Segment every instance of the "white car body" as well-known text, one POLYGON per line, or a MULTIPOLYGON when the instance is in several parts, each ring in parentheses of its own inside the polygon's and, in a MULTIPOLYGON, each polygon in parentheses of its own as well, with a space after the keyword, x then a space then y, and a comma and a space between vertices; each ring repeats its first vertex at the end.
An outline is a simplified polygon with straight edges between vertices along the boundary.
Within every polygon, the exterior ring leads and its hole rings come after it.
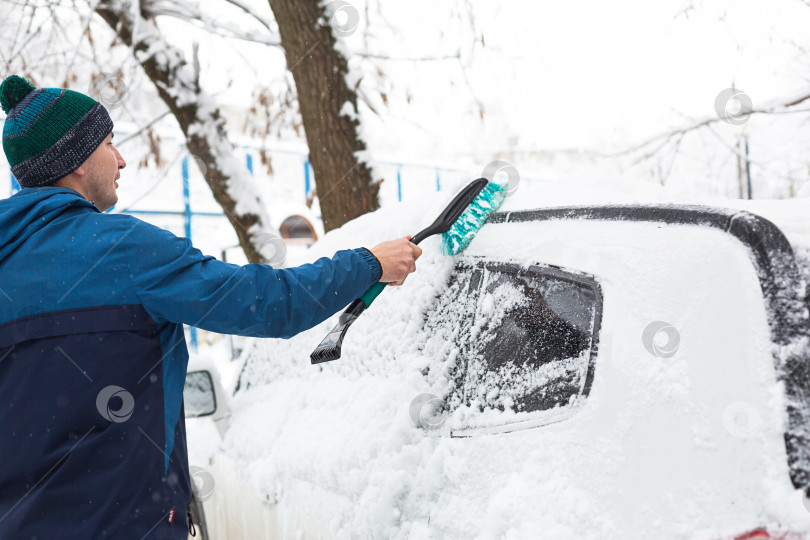
MULTIPOLYGON (((810 395, 796 375, 810 372, 810 341, 806 281, 779 230, 749 212, 678 206, 625 207, 502 212, 489 221, 462 255, 454 259, 439 255, 436 240, 426 240, 420 268, 401 289, 384 292, 347 333, 341 360, 313 367, 307 358, 337 317, 288 341, 256 340, 247 352, 228 428, 221 440, 206 418, 188 419, 190 455, 212 476, 215 487, 204 503, 209 538, 665 538, 718 540, 755 537, 810 538, 810 512, 803 492, 810 478, 810 448, 805 447, 810 395), (452 373, 466 342, 479 337, 505 300, 484 289, 460 311, 471 313, 472 327, 430 314, 449 290, 447 282, 465 260, 473 267, 484 262, 595 281, 600 298, 594 339, 584 357, 578 395, 555 409, 518 412, 476 408, 477 401, 450 403, 448 418, 439 417, 437 429, 418 428, 412 411, 417 395, 475 395, 476 388, 455 389, 452 373)), ((404 216, 403 210, 362 217, 317 245, 324 254, 364 233, 371 241, 390 233, 384 225, 404 216)), ((476 384, 469 372, 461 374, 465 385, 476 384)), ((482 270, 485 282, 494 271, 482 270)))

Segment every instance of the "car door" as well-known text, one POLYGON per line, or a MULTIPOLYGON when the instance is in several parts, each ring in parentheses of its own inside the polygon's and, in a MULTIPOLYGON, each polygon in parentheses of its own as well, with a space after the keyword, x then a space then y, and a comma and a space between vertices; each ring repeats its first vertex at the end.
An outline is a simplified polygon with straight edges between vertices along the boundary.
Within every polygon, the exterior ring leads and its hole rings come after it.
POLYGON ((433 388, 442 388, 441 378, 448 381, 424 424, 444 436, 468 438, 454 447, 471 477, 440 497, 431 514, 431 523, 447 523, 447 534, 463 532, 468 524, 455 521, 442 512, 459 492, 484 490, 486 500, 525 507, 526 517, 517 530, 527 532, 544 521, 531 518, 531 506, 546 508, 562 528, 583 537, 596 533, 560 502, 561 498, 593 514, 622 534, 658 534, 670 537, 730 537, 767 525, 808 532, 810 524, 800 493, 808 484, 804 428, 807 424, 808 323, 801 279, 789 244, 775 226, 754 214, 694 207, 590 207, 495 214, 456 264, 452 279, 427 316, 425 354, 440 359, 426 376, 433 388), (653 518, 679 511, 691 516, 687 522, 667 522, 653 518), (500 478, 504 483, 475 483, 483 478, 500 478), (618 496, 610 486, 623 486, 618 496))

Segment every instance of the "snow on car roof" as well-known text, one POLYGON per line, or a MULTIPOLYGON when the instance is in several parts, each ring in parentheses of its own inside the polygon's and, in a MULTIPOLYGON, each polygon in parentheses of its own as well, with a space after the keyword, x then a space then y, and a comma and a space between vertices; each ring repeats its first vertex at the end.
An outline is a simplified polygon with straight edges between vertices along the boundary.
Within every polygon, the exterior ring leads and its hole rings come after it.
POLYGON ((732 199, 720 197, 697 197, 692 194, 670 190, 656 184, 630 184, 615 180, 605 182, 578 180, 565 182, 522 183, 515 194, 506 201, 501 211, 512 211, 551 207, 618 204, 669 204, 702 205, 720 209, 745 210, 764 217, 778 226, 793 245, 810 250, 810 196, 787 199, 732 199))
MULTIPOLYGON (((631 184, 614 179, 603 181, 573 179, 565 181, 524 181, 512 195, 508 197, 499 211, 503 212, 567 206, 637 205, 701 205, 717 209, 744 210, 761 216, 777 225, 796 250, 810 253, 810 197, 799 197, 791 199, 733 199, 718 197, 697 197, 691 194, 667 189, 657 184, 631 184)), ((374 241, 412 234, 430 223, 450 199, 453 193, 465 184, 459 184, 453 189, 432 194, 385 207, 373 213, 362 216, 355 221, 363 224, 358 227, 353 221, 335 231, 313 246, 313 250, 300 262, 311 261, 314 253, 329 254, 352 243, 362 229, 373 229, 381 233, 374 236, 374 241)))

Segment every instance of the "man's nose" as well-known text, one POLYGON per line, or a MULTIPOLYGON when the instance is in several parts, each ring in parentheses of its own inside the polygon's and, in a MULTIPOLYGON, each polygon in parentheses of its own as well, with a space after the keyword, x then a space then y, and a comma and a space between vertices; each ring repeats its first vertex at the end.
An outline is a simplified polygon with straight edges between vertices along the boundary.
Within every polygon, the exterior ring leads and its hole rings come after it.
POLYGON ((118 150, 114 147, 116 155, 117 156, 119 169, 122 169, 126 167, 126 163, 124 159, 118 150))

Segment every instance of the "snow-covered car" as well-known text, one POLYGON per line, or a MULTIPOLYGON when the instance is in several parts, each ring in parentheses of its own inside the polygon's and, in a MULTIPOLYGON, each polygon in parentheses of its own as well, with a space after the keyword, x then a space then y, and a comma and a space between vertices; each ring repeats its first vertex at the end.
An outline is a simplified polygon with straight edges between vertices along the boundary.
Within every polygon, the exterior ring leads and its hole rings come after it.
MULTIPOLYGON (((208 538, 464 538, 689 539, 810 538, 810 503, 804 493, 810 485, 810 324, 807 280, 810 273, 810 226, 806 201, 783 201, 764 207, 780 226, 750 211, 683 205, 578 206, 525 210, 507 200, 460 257, 441 256, 437 239, 425 240, 418 270, 402 287, 387 289, 348 331, 340 360, 312 366, 308 357, 337 317, 289 340, 252 340, 239 359, 241 369, 233 398, 220 387, 212 367, 189 369, 197 408, 215 417, 188 418, 189 449, 208 538), (230 402, 226 429, 218 405, 230 402)), ((363 216, 314 244, 312 258, 359 242, 365 245, 417 229, 436 212, 414 203, 363 216)))

